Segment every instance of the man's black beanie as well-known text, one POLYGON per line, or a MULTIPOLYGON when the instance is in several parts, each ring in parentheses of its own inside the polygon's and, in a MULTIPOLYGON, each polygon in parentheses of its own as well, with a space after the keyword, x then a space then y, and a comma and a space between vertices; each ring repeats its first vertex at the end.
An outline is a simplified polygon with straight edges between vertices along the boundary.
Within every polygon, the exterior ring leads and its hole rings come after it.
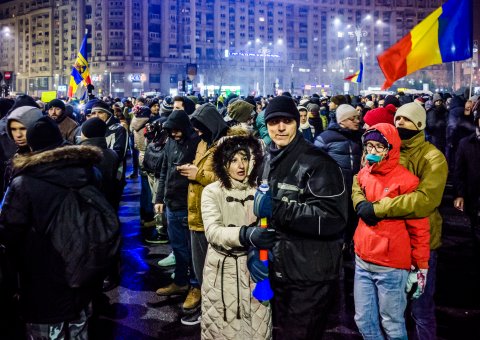
POLYGON ((264 117, 266 122, 271 119, 281 117, 294 119, 297 123, 297 127, 299 125, 300 115, 296 105, 294 101, 291 97, 286 96, 278 96, 269 101, 269 103, 266 108, 264 117))
POLYGON ((87 138, 105 137, 105 135, 107 130, 107 126, 105 122, 99 118, 98 117, 94 117, 87 120, 82 124, 81 131, 83 135, 87 138))
POLYGON ((34 151, 42 151, 55 148, 59 146, 63 143, 63 138, 59 129, 57 123, 47 116, 42 116, 44 117, 39 118, 36 122, 27 128, 26 137, 28 146, 34 151))

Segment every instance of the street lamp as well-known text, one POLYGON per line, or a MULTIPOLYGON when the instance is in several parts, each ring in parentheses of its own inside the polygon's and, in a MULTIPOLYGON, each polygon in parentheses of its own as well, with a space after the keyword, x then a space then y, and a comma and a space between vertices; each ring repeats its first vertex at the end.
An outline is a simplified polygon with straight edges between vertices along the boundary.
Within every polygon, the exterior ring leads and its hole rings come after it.
POLYGON ((105 70, 104 73, 107 74, 108 72, 109 76, 109 81, 108 92, 108 96, 112 97, 112 75, 111 71, 105 70))
POLYGON ((265 46, 263 46, 259 51, 259 52, 263 57, 263 89, 262 93, 265 97, 266 93, 266 58, 268 53, 269 55, 271 51, 265 46))
MULTIPOLYGON (((353 38, 354 36, 356 39, 356 49, 358 58, 362 66, 364 63, 364 58, 365 46, 364 48, 362 41, 361 43, 362 38, 367 36, 369 32, 362 30, 361 26, 356 26, 355 30, 353 31, 348 32, 349 36, 353 38)), ((361 84, 362 82, 362 89, 363 87, 364 82, 362 79, 361 84)))

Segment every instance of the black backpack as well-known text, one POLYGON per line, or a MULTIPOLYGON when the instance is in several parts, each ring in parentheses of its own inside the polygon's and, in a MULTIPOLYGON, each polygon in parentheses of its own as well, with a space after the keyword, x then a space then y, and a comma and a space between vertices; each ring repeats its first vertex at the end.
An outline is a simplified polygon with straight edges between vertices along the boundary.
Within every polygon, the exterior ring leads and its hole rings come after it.
MULTIPOLYGON (((65 195, 59 195, 60 202, 45 232, 46 236, 50 238, 52 245, 59 255, 64 265, 65 273, 64 279, 71 288, 77 288, 92 284, 96 280, 102 280, 115 259, 120 243, 120 234, 119 221, 115 211, 102 194, 95 186, 89 184, 80 188, 71 188, 60 186, 65 189, 65 195)), ((59 184, 48 182, 59 187, 59 184)))

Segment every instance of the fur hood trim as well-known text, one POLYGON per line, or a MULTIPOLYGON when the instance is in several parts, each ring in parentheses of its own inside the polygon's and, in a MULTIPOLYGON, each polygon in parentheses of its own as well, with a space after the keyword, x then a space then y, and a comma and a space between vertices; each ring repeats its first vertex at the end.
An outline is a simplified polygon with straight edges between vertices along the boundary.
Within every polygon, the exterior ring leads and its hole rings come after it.
POLYGON ((257 185, 258 172, 263 160, 263 154, 261 142, 251 135, 237 135, 229 137, 224 137, 221 143, 218 144, 213 156, 214 171, 217 176, 224 187, 229 190, 232 189, 232 181, 228 174, 226 167, 227 160, 226 158, 233 155, 234 151, 243 148, 248 148, 250 154, 248 174, 245 182, 252 187, 256 187, 257 185))
POLYGON ((92 146, 68 145, 37 153, 29 153, 13 158, 13 167, 18 170, 61 160, 67 160, 78 161, 86 165, 92 165, 101 161, 102 157, 102 152, 98 147, 92 146))

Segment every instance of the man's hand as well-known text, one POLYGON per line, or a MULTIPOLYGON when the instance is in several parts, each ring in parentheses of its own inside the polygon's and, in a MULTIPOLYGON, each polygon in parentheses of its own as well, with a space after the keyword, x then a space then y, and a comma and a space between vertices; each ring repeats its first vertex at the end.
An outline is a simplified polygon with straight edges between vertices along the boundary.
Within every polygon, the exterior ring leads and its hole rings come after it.
POLYGON ((198 168, 196 165, 190 164, 183 164, 185 165, 177 166, 177 171, 179 171, 181 175, 186 177, 190 180, 195 180, 196 176, 198 172, 198 168))
POLYGON ((357 215, 369 226, 375 226, 379 222, 382 220, 376 216, 374 210, 373 204, 370 202, 365 200, 357 204, 356 209, 357 215))
POLYGON ((154 205, 154 209, 157 214, 161 214, 163 213, 163 209, 164 205, 160 203, 158 203, 154 205))
POLYGON ((464 210, 464 198, 462 197, 456 197, 453 203, 455 208, 463 212, 464 210))

